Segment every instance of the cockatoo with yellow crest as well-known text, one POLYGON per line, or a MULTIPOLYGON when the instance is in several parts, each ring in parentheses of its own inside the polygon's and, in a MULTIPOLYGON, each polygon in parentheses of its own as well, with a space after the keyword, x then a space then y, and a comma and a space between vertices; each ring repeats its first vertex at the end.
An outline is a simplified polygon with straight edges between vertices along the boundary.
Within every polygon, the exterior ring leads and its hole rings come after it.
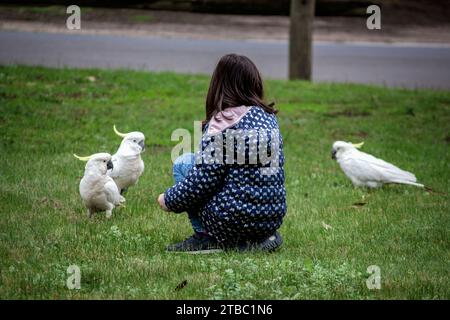
POLYGON ((342 141, 337 141, 333 143, 332 152, 332 159, 335 159, 339 164, 342 170, 355 186, 360 187, 366 187, 373 188, 380 187, 384 184, 405 184, 420 187, 424 187, 424 185, 417 183, 417 180, 414 174, 403 170, 390 163, 358 150, 365 143, 354 144, 342 141))
POLYGON ((143 133, 138 131, 127 133, 122 133, 117 130, 115 124, 113 127, 115 133, 119 136, 123 138, 119 148, 116 153, 112 157, 112 162, 114 167, 106 173, 115 181, 121 195, 129 187, 135 185, 138 181, 144 170, 144 163, 141 158, 141 154, 145 149, 145 137, 143 133))
POLYGON ((121 205, 125 200, 120 194, 116 184, 111 177, 107 176, 107 171, 114 168, 111 159, 111 155, 107 153, 98 153, 87 157, 81 157, 74 154, 76 158, 82 161, 87 161, 85 169, 84 175, 80 182, 79 189, 80 194, 88 211, 88 216, 91 217, 96 212, 106 211, 106 217, 109 218, 112 216, 112 210, 117 206, 121 205))

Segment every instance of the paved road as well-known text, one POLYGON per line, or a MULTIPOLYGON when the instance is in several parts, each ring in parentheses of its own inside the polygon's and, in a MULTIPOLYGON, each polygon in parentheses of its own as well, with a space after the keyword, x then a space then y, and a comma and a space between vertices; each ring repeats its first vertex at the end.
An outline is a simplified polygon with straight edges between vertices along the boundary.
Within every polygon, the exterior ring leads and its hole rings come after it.
MULTIPOLYGON (((73 67, 126 68, 157 71, 170 70, 178 72, 210 74, 219 57, 230 52, 244 54, 253 59, 265 78, 287 78, 287 42, 271 42, 215 40, 166 39, 102 35, 59 34, 0 31, 0 64, 25 64, 58 67, 68 66, 73 67)), ((372 83, 390 86, 417 88, 422 87, 431 88, 450 89, 450 46, 403 44, 405 45, 363 44, 314 43, 314 54, 313 77, 315 81, 326 81, 372 83)))

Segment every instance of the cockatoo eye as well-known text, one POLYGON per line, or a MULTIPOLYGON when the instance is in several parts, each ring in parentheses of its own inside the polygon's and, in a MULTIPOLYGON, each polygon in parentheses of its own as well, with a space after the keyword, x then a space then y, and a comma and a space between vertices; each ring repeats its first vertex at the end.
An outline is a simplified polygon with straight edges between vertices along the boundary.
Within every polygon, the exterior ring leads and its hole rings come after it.
POLYGON ((138 141, 134 140, 132 141, 135 143, 138 141))

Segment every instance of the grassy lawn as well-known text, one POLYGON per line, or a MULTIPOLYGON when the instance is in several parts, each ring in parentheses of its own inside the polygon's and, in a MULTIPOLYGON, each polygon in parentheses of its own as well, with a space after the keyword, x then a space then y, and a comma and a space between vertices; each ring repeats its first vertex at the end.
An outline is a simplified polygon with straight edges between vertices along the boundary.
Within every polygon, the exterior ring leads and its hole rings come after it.
POLYGON ((165 253, 164 245, 186 238, 191 232, 186 215, 166 214, 157 207, 155 197, 172 184, 170 152, 175 143, 169 139, 175 128, 193 129, 193 120, 201 120, 209 77, 201 76, 121 71, 79 70, 58 70, 29 67, 0 67, 0 189, 0 299, 92 298, 211 299, 215 298, 254 299, 354 298, 359 299, 450 299, 450 205, 449 201, 450 159, 450 92, 398 90, 358 85, 266 81, 267 99, 276 102, 280 110, 279 120, 285 144, 288 213, 281 230, 285 243, 279 252, 270 255, 226 253, 204 256, 165 253), (78 184, 85 165, 74 158, 71 153, 86 155, 102 151, 113 153, 121 141, 112 131, 113 123, 122 131, 140 130, 146 134, 148 148, 144 156, 146 169, 138 185, 127 192, 127 207, 116 210, 108 221, 102 213, 89 220, 78 193, 78 184), (405 186, 390 186, 371 191, 354 188, 330 157, 331 143, 336 140, 365 141, 364 150, 415 173, 421 182, 433 188, 436 192, 405 186), (70 290, 66 288, 67 268, 74 263, 81 268, 81 290, 70 290), (381 268, 381 290, 370 290, 366 287, 367 269, 372 264, 381 268), (181 290, 174 290, 184 279, 188 282, 181 290))

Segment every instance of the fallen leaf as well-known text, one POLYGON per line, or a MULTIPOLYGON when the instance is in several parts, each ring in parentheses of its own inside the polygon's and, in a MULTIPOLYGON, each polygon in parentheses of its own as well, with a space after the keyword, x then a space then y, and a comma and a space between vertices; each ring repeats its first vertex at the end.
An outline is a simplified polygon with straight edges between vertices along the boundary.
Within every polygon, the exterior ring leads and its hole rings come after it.
POLYGON ((96 81, 96 77, 94 76, 88 76, 87 79, 88 80, 91 82, 95 82, 96 81))
POLYGON ((333 228, 332 226, 327 224, 324 222, 322 222, 322 227, 323 225, 324 229, 328 231, 329 230, 333 228))
POLYGON ((360 207, 364 206, 368 203, 364 202, 356 202, 352 204, 352 206, 357 208, 360 207))
POLYGON ((187 280, 183 280, 181 283, 176 286, 175 291, 178 291, 184 288, 187 284, 187 280))
POLYGON ((42 197, 44 198, 41 198, 39 202, 41 203, 45 203, 48 202, 48 198, 46 197, 42 197))

